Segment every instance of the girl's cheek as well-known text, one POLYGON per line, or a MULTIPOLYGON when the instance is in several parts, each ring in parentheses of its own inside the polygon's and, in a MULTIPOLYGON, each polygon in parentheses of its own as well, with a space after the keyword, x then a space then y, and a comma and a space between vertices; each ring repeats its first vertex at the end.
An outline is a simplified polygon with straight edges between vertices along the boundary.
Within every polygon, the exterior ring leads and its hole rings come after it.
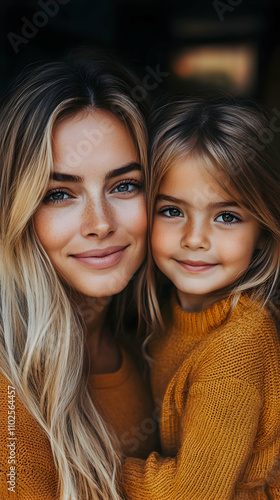
POLYGON ((153 226, 151 237, 151 241, 152 249, 155 250, 157 249, 158 243, 161 238, 161 233, 158 229, 158 225, 156 221, 153 226))
POLYGON ((174 239, 170 238, 169 234, 162 228, 160 224, 156 224, 153 229, 152 234, 151 243, 154 256, 159 255, 163 255, 168 252, 168 251, 173 244, 174 240, 174 239))

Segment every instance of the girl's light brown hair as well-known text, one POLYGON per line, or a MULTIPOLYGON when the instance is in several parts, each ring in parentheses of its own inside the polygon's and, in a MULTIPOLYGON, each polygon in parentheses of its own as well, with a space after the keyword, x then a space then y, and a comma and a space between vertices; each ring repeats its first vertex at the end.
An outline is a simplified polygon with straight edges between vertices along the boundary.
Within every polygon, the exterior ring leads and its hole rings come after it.
MULTIPOLYGON (((149 159, 151 167, 151 176, 148 192, 149 205, 148 209, 149 245, 153 222, 153 214, 158 191, 164 176, 177 159, 195 156, 226 192, 248 211, 261 227, 263 244, 261 249, 256 251, 246 272, 226 289, 221 290, 221 298, 233 294, 236 302, 240 293, 245 291, 263 303, 271 299, 279 306, 278 292, 280 257, 280 170, 279 155, 270 126, 270 119, 268 113, 255 103, 240 100, 236 98, 227 97, 211 99, 201 98, 188 98, 184 96, 170 96, 158 105, 150 116, 150 138, 149 159), (238 198, 233 196, 233 192, 238 193, 238 198)), ((159 304, 161 300, 161 291, 158 285, 156 291, 156 272, 150 247, 147 268, 147 281, 143 286, 143 298, 146 306, 145 313, 151 325, 151 331, 155 331, 162 322, 159 304)))

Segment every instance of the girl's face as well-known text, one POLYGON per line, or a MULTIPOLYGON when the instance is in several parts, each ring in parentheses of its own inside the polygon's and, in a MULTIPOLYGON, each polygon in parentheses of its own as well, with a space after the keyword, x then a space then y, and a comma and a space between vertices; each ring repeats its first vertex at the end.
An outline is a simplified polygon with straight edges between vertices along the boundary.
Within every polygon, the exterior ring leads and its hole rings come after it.
POLYGON ((179 299, 183 309, 191 311, 200 311, 208 295, 229 285, 242 275, 249 265, 254 251, 260 243, 260 229, 258 224, 247 211, 236 203, 200 165, 199 159, 188 157, 183 159, 178 159, 164 177, 159 192, 156 203, 152 236, 152 246, 154 259, 160 270, 172 281, 177 289, 179 299))
POLYGON ((104 110, 97 110, 87 113, 81 112, 57 125, 54 134, 54 160, 53 171, 45 197, 34 217, 35 230, 42 245, 60 276, 74 289, 85 295, 93 297, 108 296, 122 291, 142 263, 146 252, 146 212, 141 169, 133 142, 124 124, 112 114, 104 110))

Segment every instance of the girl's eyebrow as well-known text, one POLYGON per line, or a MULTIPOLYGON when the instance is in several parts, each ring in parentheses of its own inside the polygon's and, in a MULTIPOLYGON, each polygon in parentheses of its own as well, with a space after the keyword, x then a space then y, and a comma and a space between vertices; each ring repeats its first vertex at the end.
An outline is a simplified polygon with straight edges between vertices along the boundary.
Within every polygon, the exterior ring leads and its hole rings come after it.
MULTIPOLYGON (((208 208, 218 208, 235 207, 239 207, 238 203, 232 200, 228 200, 230 201, 224 201, 213 203, 209 203, 207 207, 208 208)), ((189 206, 191 204, 184 200, 162 194, 159 194, 157 197, 156 202, 161 201, 167 201, 175 203, 187 205, 189 206)))
MULTIPOLYGON (((104 180, 108 180, 123 174, 130 172, 130 171, 139 170, 141 171, 141 167, 139 163, 134 162, 113 170, 107 173, 104 180)), ((68 182, 81 183, 84 181, 84 177, 82 176, 56 172, 52 172, 49 179, 62 182, 68 182)))
POLYGON ((236 202, 231 200, 222 202, 215 203, 211 203, 207 206, 210 208, 225 208, 230 206, 231 207, 237 207, 241 206, 236 202))

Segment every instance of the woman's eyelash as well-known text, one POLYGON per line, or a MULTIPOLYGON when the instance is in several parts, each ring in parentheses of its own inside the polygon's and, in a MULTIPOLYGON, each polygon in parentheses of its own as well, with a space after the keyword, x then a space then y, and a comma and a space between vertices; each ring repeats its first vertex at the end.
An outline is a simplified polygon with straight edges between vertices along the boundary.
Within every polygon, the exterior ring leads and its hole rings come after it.
MULTIPOLYGON (((46 195, 43 200, 43 203, 48 204, 46 203, 58 204, 67 201, 65 200, 73 196, 66 190, 62 188, 55 188, 57 189, 50 190, 46 195), (67 198, 53 199, 52 197, 57 194, 67 195, 68 198, 67 198)), ((112 190, 113 193, 116 190, 121 186, 125 186, 133 185, 132 189, 124 189, 123 191, 119 191, 121 194, 121 192, 126 193, 131 193, 135 191, 133 190, 138 190, 142 189, 143 185, 142 181, 137 180, 133 179, 127 179, 123 181, 120 181, 112 190)))
POLYGON ((143 186, 143 182, 135 179, 128 179, 121 181, 116 185, 115 185, 112 191, 113 192, 121 186, 126 186, 124 187, 131 185, 133 186, 133 188, 129 190, 127 189, 119 192, 127 193, 131 193, 132 192, 136 189, 140 190, 143 186))
POLYGON ((71 196, 68 191, 61 188, 57 188, 52 190, 47 193, 43 200, 43 203, 52 203, 54 204, 63 202, 66 199, 58 199, 56 200, 51 198, 53 195, 58 194, 64 194, 68 196, 69 197, 71 196))

